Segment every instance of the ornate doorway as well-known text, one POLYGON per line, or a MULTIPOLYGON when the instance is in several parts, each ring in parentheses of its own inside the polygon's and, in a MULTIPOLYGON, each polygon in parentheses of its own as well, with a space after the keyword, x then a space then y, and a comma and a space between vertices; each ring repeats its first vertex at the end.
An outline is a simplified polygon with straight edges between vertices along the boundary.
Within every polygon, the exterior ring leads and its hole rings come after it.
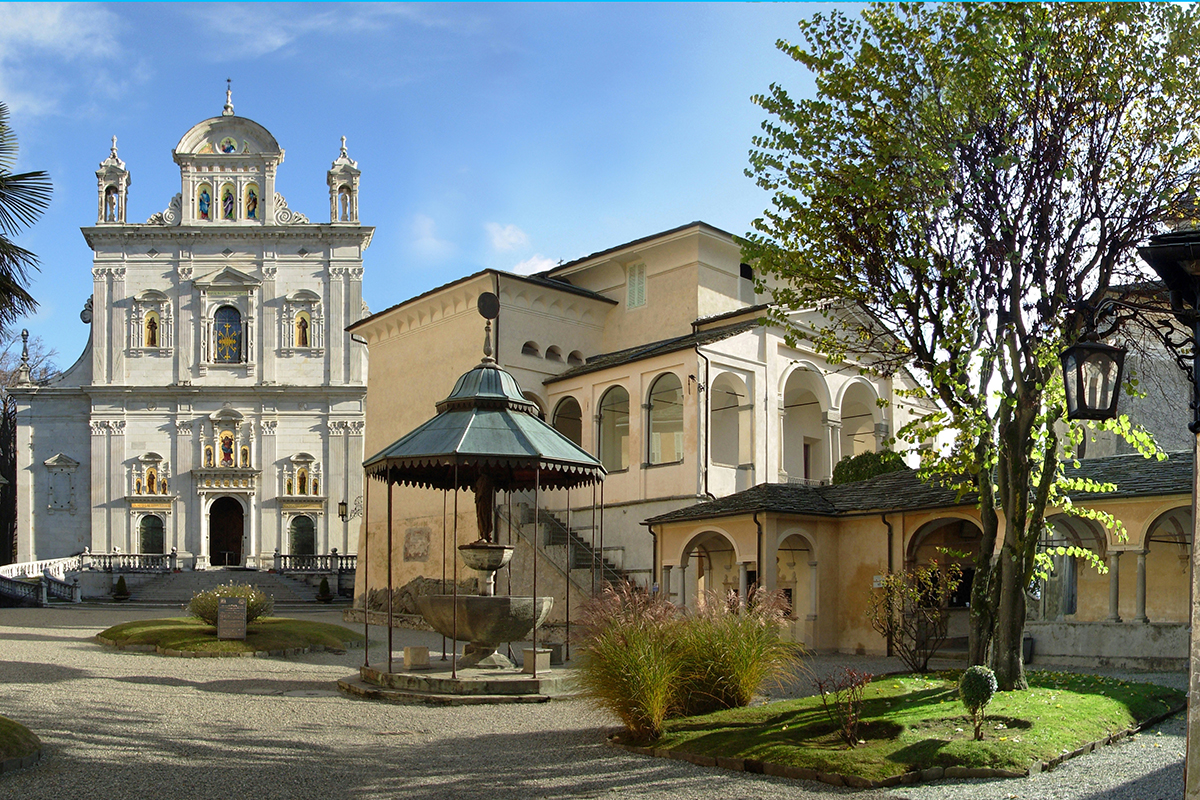
POLYGON ((240 566, 242 562, 242 548, 244 529, 244 515, 242 505, 233 497, 221 497, 213 502, 209 514, 209 536, 210 564, 214 566, 240 566))

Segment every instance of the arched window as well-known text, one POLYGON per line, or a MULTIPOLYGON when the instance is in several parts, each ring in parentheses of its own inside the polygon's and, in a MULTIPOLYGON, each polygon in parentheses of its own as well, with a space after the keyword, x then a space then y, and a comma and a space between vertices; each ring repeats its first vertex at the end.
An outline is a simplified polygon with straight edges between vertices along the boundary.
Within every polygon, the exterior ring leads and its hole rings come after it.
POLYGON ((196 200, 196 219, 203 221, 209 221, 213 219, 213 191, 211 185, 207 183, 201 183, 197 189, 196 200))
POLYGON ((657 378, 651 386, 649 405, 649 464, 659 464, 683 461, 683 398, 681 382, 674 373, 666 373, 657 378))
POLYGON ((231 306, 221 306, 214 315, 214 339, 216 357, 214 360, 219 363, 241 363, 243 359, 242 346, 243 336, 241 314, 237 309, 231 306))
POLYGON ((547 348, 545 355, 545 359, 551 361, 562 362, 563 358, 560 347, 555 346, 551 346, 547 348))
POLYGON ((538 345, 532 341, 527 341, 523 346, 521 351, 523 355, 528 355, 536 357, 540 356, 540 351, 538 345))
POLYGON ((151 515, 142 518, 139 528, 140 553, 160 554, 165 552, 164 533, 163 521, 161 517, 151 515))
POLYGON ((307 516, 297 516, 292 521, 290 528, 290 549, 292 555, 316 555, 316 548, 315 525, 313 519, 307 516))
POLYGON ((581 352, 577 351, 572 351, 567 358, 567 364, 573 366, 584 365, 585 360, 581 352))
POLYGON ((578 446, 582 446, 582 413, 579 403, 572 397, 566 397, 559 402, 554 412, 552 427, 578 446))
POLYGON ((629 464, 629 394, 623 387, 614 386, 605 393, 600 403, 599 438, 599 458, 607 471, 612 472, 627 469, 629 464))

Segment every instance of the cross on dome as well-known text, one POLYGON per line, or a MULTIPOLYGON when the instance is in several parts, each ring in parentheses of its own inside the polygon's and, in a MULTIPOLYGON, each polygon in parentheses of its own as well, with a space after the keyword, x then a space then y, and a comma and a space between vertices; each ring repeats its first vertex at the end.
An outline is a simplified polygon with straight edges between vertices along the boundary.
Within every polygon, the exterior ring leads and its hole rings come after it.
POLYGON ((234 115, 234 109, 231 97, 231 79, 227 77, 227 83, 226 100, 222 114, 224 116, 230 116, 234 115))

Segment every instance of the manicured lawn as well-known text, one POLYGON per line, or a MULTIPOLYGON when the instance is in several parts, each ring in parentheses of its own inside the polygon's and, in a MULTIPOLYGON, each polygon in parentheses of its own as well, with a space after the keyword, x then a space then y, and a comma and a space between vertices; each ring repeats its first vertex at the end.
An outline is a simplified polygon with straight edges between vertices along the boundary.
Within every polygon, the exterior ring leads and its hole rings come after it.
POLYGON ((217 640, 215 628, 195 618, 168 618, 137 621, 117 625, 102 632, 99 636, 120 646, 139 645, 153 645, 170 650, 234 653, 279 650, 317 646, 334 649, 344 649, 347 643, 363 641, 364 636, 339 625, 284 618, 263 618, 247 626, 246 640, 217 640))
POLYGON ((1086 675, 1031 671, 1031 689, 1024 692, 999 692, 988 707, 984 742, 973 741, 973 728, 957 696, 958 672, 883 677, 866 687, 859 738, 866 741, 852 750, 843 744, 816 697, 724 711, 701 717, 672 720, 655 747, 711 756, 738 757, 877 780, 930 767, 986 768, 1022 771, 1034 760, 1046 761, 1144 721, 1183 704, 1184 694, 1169 688, 1086 675))
POLYGON ((0 761, 15 758, 22 758, 35 752, 42 746, 38 737, 21 724, 0 715, 0 761))

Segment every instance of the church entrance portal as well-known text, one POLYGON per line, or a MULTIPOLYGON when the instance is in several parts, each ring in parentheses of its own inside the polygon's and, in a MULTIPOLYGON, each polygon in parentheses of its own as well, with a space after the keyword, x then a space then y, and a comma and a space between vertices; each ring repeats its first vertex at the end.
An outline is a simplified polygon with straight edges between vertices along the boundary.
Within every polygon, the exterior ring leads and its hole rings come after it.
POLYGON ((209 531, 210 563, 214 566, 239 566, 242 561, 242 547, 244 527, 244 516, 241 504, 233 497, 222 497, 213 502, 209 515, 209 531))

